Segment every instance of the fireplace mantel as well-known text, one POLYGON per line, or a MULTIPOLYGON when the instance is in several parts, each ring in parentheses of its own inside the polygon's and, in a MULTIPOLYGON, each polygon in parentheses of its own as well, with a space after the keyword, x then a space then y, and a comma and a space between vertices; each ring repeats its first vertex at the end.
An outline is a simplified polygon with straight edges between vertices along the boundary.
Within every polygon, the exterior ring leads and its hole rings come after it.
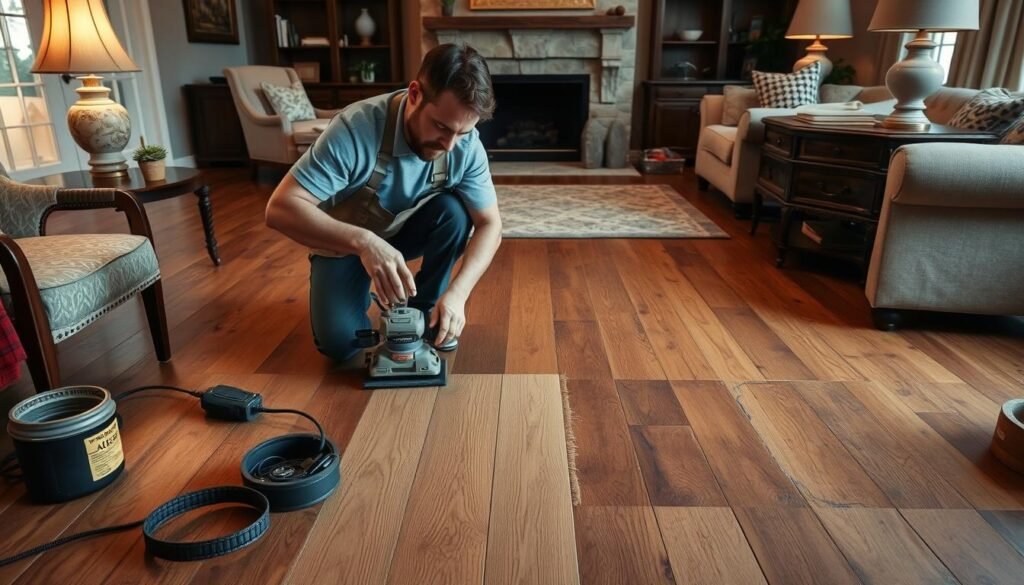
POLYGON ((452 30, 475 31, 481 30, 576 29, 626 29, 633 28, 635 24, 635 17, 631 15, 616 16, 598 15, 576 16, 502 16, 463 16, 441 17, 423 17, 423 27, 428 30, 452 30))

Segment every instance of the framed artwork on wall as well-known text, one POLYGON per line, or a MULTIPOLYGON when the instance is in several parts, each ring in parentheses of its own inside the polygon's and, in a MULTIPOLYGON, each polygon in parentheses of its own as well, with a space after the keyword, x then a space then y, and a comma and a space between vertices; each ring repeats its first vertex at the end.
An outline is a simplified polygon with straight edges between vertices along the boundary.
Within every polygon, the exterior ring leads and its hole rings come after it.
POLYGON ((550 10, 595 9, 595 0, 470 0, 470 10, 550 10))
POLYGON ((238 21, 235 0, 183 0, 185 14, 187 38, 190 43, 208 43, 239 44, 238 21))
POLYGON ((299 78, 304 83, 320 83, 320 62, 293 62, 292 66, 299 78))

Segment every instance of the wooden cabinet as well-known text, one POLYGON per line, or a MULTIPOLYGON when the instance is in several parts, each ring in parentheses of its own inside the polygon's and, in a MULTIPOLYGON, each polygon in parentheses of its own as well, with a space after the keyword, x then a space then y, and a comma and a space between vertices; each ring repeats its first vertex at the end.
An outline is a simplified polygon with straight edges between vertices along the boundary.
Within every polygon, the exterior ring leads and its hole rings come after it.
POLYGON ((211 164, 247 164, 249 158, 238 114, 228 84, 192 84, 184 86, 194 155, 198 166, 207 166, 211 164))
POLYGON ((268 7, 268 41, 274 44, 270 64, 293 67, 303 64, 314 64, 319 73, 318 81, 302 81, 314 106, 322 108, 339 108, 369 96, 381 94, 403 86, 404 78, 400 4, 398 0, 266 0, 268 7), (376 31, 368 44, 362 44, 355 30, 355 22, 365 9, 375 23, 376 31), (372 64, 374 80, 368 83, 361 80, 359 70, 363 64, 372 64), (304 46, 301 39, 311 37, 326 39, 326 46, 304 46), (278 34, 278 17, 287 20, 287 33, 282 39, 278 34))
POLYGON ((777 266, 784 264, 788 250, 795 248, 860 264, 866 271, 882 206, 890 158, 893 152, 902 145, 925 142, 989 143, 998 139, 994 135, 936 125, 926 132, 911 132, 874 128, 813 126, 790 116, 765 118, 765 138, 754 198, 754 231, 757 226, 762 201, 766 197, 781 205, 782 215, 772 238, 778 250, 777 266), (807 229, 816 234, 817 240, 808 236, 807 229), (815 226, 826 234, 815 232, 815 226))
POLYGON ((704 94, 721 94, 725 84, 749 85, 749 69, 756 64, 757 69, 787 72, 799 53, 796 41, 785 41, 782 37, 796 4, 796 0, 655 0, 652 25, 649 80, 644 82, 644 147, 672 147, 691 159, 695 156, 700 126, 699 103, 704 94))

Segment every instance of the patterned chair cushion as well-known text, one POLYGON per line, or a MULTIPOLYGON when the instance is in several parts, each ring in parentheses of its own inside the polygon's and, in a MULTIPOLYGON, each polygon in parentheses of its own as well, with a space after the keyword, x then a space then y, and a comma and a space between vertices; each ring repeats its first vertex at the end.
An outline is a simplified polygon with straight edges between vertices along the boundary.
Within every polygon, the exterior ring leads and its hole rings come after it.
POLYGON ((792 73, 776 73, 753 71, 753 81, 761 107, 768 108, 794 108, 805 105, 818 103, 819 81, 821 65, 816 61, 792 73))
MULTIPOLYGON (((78 234, 21 238, 17 241, 34 273, 49 320, 55 343, 62 341, 155 282, 160 276, 156 255, 149 240, 144 236, 120 234, 78 234)), ((5 307, 12 314, 10 289, 6 277, 0 273, 0 292, 5 307)))
POLYGON ((307 120, 312 120, 316 118, 315 110, 308 97, 301 82, 296 80, 291 87, 277 86, 264 82, 259 85, 270 102, 275 113, 284 117, 293 122, 307 120))

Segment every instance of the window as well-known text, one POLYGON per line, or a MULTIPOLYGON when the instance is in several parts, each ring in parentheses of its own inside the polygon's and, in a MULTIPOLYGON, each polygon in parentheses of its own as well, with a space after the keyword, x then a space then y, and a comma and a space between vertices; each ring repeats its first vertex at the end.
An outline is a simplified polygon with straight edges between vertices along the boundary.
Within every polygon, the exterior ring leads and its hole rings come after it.
POLYGON ((943 85, 947 81, 951 65, 957 37, 957 32, 939 32, 931 34, 931 38, 938 45, 934 52, 934 58, 942 65, 944 72, 943 85))
POLYGON ((30 71, 35 58, 23 5, 23 0, 0 0, 0 161, 8 170, 24 170, 60 162, 52 120, 47 109, 42 80, 30 71))

